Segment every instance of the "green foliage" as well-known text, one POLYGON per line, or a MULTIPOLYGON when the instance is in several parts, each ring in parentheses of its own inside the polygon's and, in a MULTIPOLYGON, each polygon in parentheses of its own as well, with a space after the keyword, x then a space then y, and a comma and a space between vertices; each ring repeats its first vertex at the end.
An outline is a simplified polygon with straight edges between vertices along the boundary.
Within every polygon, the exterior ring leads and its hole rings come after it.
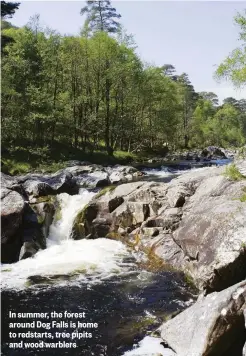
POLYGON ((26 162, 17 162, 14 158, 13 160, 9 159, 6 159, 2 158, 1 169, 2 172, 8 174, 15 175, 28 173, 28 172, 32 171, 32 168, 30 164, 26 162))
POLYGON ((55 171, 63 167, 65 160, 76 159, 105 164, 126 163, 143 158, 142 151, 148 154, 164 154, 164 148, 179 149, 196 146, 217 145, 239 147, 245 143, 246 131, 246 104, 244 100, 227 102, 221 106, 217 106, 217 99, 214 93, 196 93, 186 73, 178 75, 172 65, 168 64, 158 67, 144 64, 138 56, 132 38, 118 28, 117 36, 109 36, 109 27, 100 31, 95 23, 102 9, 107 24, 116 28, 114 17, 117 13, 111 9, 110 1, 89 1, 83 12, 89 16, 88 20, 92 30, 89 37, 88 32, 78 36, 62 36, 54 31, 42 29, 37 15, 24 28, 16 28, 6 25, 2 31, 10 40, 5 46, 2 61, 2 131, 3 159, 7 160, 4 169, 21 173, 27 170, 55 171), (28 167, 22 167, 23 162, 27 162, 28 167))
POLYGON ((232 53, 225 59, 223 63, 221 63, 216 72, 217 78, 226 78, 233 82, 237 86, 246 85, 246 9, 243 14, 238 14, 235 18, 235 24, 239 26, 240 30, 240 34, 239 39, 241 42, 241 46, 232 51, 232 53))
POLYGON ((236 181, 240 180, 245 179, 243 175, 240 173, 235 164, 231 164, 227 166, 226 167, 224 174, 225 176, 231 180, 236 181))

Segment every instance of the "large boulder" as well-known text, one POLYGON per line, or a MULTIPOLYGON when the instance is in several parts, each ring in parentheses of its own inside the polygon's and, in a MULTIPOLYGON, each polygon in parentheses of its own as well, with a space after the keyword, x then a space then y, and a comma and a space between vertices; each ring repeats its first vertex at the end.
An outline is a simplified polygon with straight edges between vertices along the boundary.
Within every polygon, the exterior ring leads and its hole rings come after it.
POLYGON ((111 184, 122 183, 130 182, 136 180, 144 174, 135 168, 130 166, 123 166, 117 165, 113 167, 107 167, 107 171, 109 175, 109 180, 111 184))
POLYGON ((4 188, 15 191, 22 195, 23 196, 25 196, 25 192, 21 184, 19 184, 17 177, 10 176, 1 172, 0 171, 1 177, 1 188, 4 188))
POLYGON ((1 232, 2 230, 1 239, 1 246, 2 262, 12 262, 17 260, 21 244, 21 230, 20 230, 22 222, 25 205, 25 201, 21 195, 15 191, 5 188, 1 188, 1 232))
POLYGON ((201 181, 192 195, 182 209, 183 215, 179 227, 173 232, 173 237, 184 253, 186 258, 180 262, 180 266, 191 274, 199 288, 209 292, 216 290, 218 291, 240 281, 246 277, 246 251, 245 247, 246 243, 246 204, 241 199, 245 185, 244 181, 233 182, 227 179, 221 174, 217 175, 208 176, 201 181))
POLYGON ((162 338, 169 347, 176 352, 176 356, 227 356, 231 355, 236 356, 241 356, 244 342, 246 338, 246 334, 244 317, 244 313, 246 306, 246 280, 220 292, 215 292, 205 297, 200 298, 196 303, 170 320, 164 323, 159 329, 162 338))
POLYGON ((168 264, 187 272, 191 276, 198 287, 206 293, 222 290, 238 282, 246 277, 246 205, 243 198, 246 181, 234 181, 227 179, 224 175, 225 167, 215 167, 211 168, 204 168, 184 174, 168 183, 138 182, 119 185, 114 190, 110 189, 103 194, 98 194, 84 210, 83 217, 77 223, 78 231, 82 231, 81 237, 105 237, 109 233, 117 233, 123 237, 130 233, 129 237, 139 235, 138 248, 149 249, 168 264), (86 219, 86 213, 93 210, 93 217, 86 219))
POLYGON ((220 148, 215 146, 210 146, 208 147, 203 149, 201 155, 203 157, 211 159, 226 158, 224 151, 220 148))
POLYGON ((18 177, 18 183, 20 183, 29 197, 35 197, 46 196, 52 194, 57 194, 65 192, 72 194, 77 193, 78 189, 76 181, 71 173, 64 170, 51 175, 31 174, 24 176, 18 177))
POLYGON ((20 252, 19 259, 23 259, 31 257, 36 254, 38 250, 46 248, 46 240, 42 230, 42 223, 39 222, 36 214, 34 210, 27 204, 26 204, 24 212, 22 227, 22 241, 23 243, 20 252))

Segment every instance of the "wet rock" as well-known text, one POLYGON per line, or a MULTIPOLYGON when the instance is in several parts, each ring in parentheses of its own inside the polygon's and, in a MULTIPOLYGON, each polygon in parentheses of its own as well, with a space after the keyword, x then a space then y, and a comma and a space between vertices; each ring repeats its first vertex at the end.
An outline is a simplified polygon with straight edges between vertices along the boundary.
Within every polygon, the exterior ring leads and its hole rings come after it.
POLYGON ((30 205, 36 214, 38 222, 42 227, 42 230, 45 238, 48 238, 50 227, 52 225, 53 219, 57 219, 58 221, 60 210, 59 203, 55 200, 53 196, 48 201, 30 205))
POLYGON ((97 204, 92 202, 84 207, 78 214, 75 219, 73 223, 72 229, 71 236, 74 240, 78 240, 84 238, 88 235, 92 233, 92 223, 94 219, 96 219, 98 213, 98 209, 99 209, 97 204))
POLYGON ((19 256, 19 260, 25 259, 30 257, 34 256, 39 249, 40 248, 38 244, 37 244, 33 241, 27 241, 25 242, 24 242, 21 248, 19 256))
POLYGON ((168 264, 175 266, 179 261, 179 260, 184 258, 184 254, 182 250, 178 246, 173 238, 172 234, 165 233, 161 230, 158 235, 153 238, 153 236, 150 240, 149 238, 144 232, 144 234, 141 238, 141 243, 143 247, 148 249, 149 250, 168 264))
POLYGON ((21 245, 21 229, 22 221, 25 205, 24 199, 20 194, 15 191, 10 190, 2 187, 1 192, 1 228, 2 232, 1 239, 1 254, 2 262, 13 262, 18 259, 18 255, 21 245))
POLYGON ((220 356, 229 355, 229 350, 231 355, 238 356, 242 354, 242 350, 246 335, 243 313, 246 307, 246 282, 244 281, 233 286, 218 293, 213 293, 204 298, 200 298, 195 304, 190 307, 162 325, 160 329, 162 339, 176 352, 177 356, 208 356, 213 355, 220 356), (241 349, 240 354, 235 351, 241 349))
POLYGON ((31 257, 35 255, 38 250, 46 248, 46 239, 43 233, 42 228, 42 224, 39 223, 37 216, 34 210, 27 204, 26 204, 23 217, 22 232, 22 238, 23 244, 20 251, 19 259, 23 259, 31 257))

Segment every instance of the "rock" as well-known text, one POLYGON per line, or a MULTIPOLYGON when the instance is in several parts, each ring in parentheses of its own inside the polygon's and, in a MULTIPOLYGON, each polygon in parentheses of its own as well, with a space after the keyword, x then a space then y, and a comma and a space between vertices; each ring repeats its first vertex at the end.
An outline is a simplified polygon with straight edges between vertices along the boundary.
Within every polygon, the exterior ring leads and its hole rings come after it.
POLYGON ((10 176, 1 172, 1 187, 4 188, 15 191, 22 195, 23 196, 25 196, 25 192, 21 184, 18 183, 18 179, 15 177, 10 176))
POLYGON ((86 209, 92 209, 94 216, 92 220, 84 218, 85 230, 85 235, 93 234, 93 229, 98 232, 100 230, 100 238, 105 232, 117 233, 119 227, 130 232, 140 227, 139 234, 143 245, 154 249, 156 254, 166 262, 174 267, 188 272, 193 279, 197 287, 207 293, 224 289, 244 279, 246 275, 246 218, 246 203, 240 200, 246 181, 229 181, 223 174, 225 167, 214 167, 212 168, 202 168, 196 171, 187 173, 167 183, 138 182, 123 184, 93 200, 86 209), (106 219, 106 223, 99 219, 106 219))
POLYGON ((28 174, 27 176, 23 176, 18 178, 18 182, 21 183, 27 194, 32 197, 36 197, 49 195, 62 193, 64 192, 72 194, 77 192, 78 190, 76 182, 71 173, 67 172, 64 170, 51 175, 42 175, 28 174))
POLYGON ((183 206, 185 203, 186 197, 188 197, 191 195, 191 191, 186 186, 182 185, 178 185, 174 187, 171 186, 168 190, 166 196, 168 200, 169 205, 174 208, 178 208, 183 206))
POLYGON ((21 227, 25 204, 23 197, 19 193, 5 188, 1 188, 1 225, 2 233, 1 237, 2 261, 3 263, 8 262, 13 262, 18 259, 18 255, 21 245, 21 227))
POLYGON ((212 355, 221 356, 228 355, 238 356, 242 354, 235 351, 241 348, 241 353, 246 335, 245 332, 243 311, 246 309, 246 282, 244 281, 218 293, 213 293, 204 298, 200 298, 195 304, 190 307, 162 325, 160 329, 162 339, 176 352, 177 356, 208 356, 212 355), (229 350, 232 353, 228 354, 229 350))
MULTIPOLYGON (((55 205, 52 203, 44 203, 43 208, 44 215, 43 226, 43 233, 45 238, 48 238, 49 234, 50 226, 52 225, 54 217, 56 212, 55 205)), ((60 207, 57 207, 57 209, 60 209, 60 207)))
POLYGON ((48 238, 49 232, 49 230, 54 218, 56 218, 59 214, 60 208, 57 201, 54 199, 50 199, 50 201, 43 202, 35 204, 32 204, 31 206, 35 213, 39 224, 42 226, 42 230, 45 238, 48 238))
POLYGON ((242 176, 246 178, 246 159, 243 160, 241 159, 237 160, 235 160, 235 165, 238 170, 241 174, 242 176))
POLYGON ((74 240, 78 240, 84 238, 88 235, 92 233, 93 228, 92 227, 92 223, 94 219, 96 219, 98 212, 99 207, 96 203, 92 202, 83 208, 78 214, 75 219, 73 223, 72 229, 71 236, 74 240))
POLYGON ((180 259, 184 258, 184 254, 183 252, 179 247, 174 240, 172 236, 172 234, 167 234, 160 231, 158 235, 153 238, 149 239, 149 237, 145 235, 141 237, 141 242, 143 245, 143 247, 148 249, 149 250, 168 264, 175 266, 179 261, 180 259))
POLYGON ((80 187, 94 188, 97 187, 104 187, 109 185, 109 178, 107 173, 105 172, 97 171, 99 172, 93 172, 85 174, 84 174, 81 176, 77 176, 76 179, 77 185, 80 187))
POLYGON ((189 202, 184 206, 182 219, 177 230, 173 234, 174 239, 183 251, 186 257, 187 262, 181 261, 182 268, 188 270, 199 288, 208 292, 221 290, 245 278, 246 274, 246 251, 243 247, 246 243, 246 204, 241 202, 239 198, 242 194, 245 184, 243 181, 239 182, 232 182, 228 180, 223 176, 219 175, 205 178, 199 185, 193 195, 189 198, 189 202))
POLYGON ((129 166, 118 166, 120 165, 112 167, 113 168, 108 167, 107 170, 109 174, 109 180, 111 184, 122 183, 123 183, 134 180, 134 178, 138 178, 137 177, 142 175, 136 168, 129 166))
POLYGON ((26 204, 23 217, 22 233, 23 237, 22 238, 23 244, 20 252, 19 259, 23 259, 34 256, 38 250, 46 248, 46 240, 42 230, 42 224, 39 223, 37 216, 34 210, 27 204, 26 204))
POLYGON ((44 196, 47 195, 54 194, 54 191, 48 183, 37 180, 32 179, 28 179, 28 180, 24 182, 23 186, 28 195, 34 197, 44 196))
MULTIPOLYGON (((243 355, 241 356, 246 356, 246 340, 244 346, 243 351, 243 355)), ((245 328, 246 330, 246 307, 244 310, 244 314, 245 328)))
POLYGON ((96 238, 105 237, 110 231, 111 223, 112 223, 111 219, 103 218, 97 218, 93 220, 91 226, 91 233, 95 239, 96 238))
POLYGON ((113 222, 115 226, 119 226, 125 228, 129 227, 136 226, 146 220, 149 215, 149 205, 145 203, 137 202, 128 202, 121 204, 119 207, 114 210, 112 214, 113 222))
POLYGON ((224 158, 226 158, 225 154, 222 149, 218 148, 220 147, 213 146, 209 146, 209 147, 203 149, 201 153, 201 156, 204 157, 211 159, 224 158))
POLYGON ((38 243, 37 245, 34 241, 26 241, 28 242, 24 242, 21 248, 19 256, 19 260, 25 259, 28 258, 33 257, 39 249, 38 243))

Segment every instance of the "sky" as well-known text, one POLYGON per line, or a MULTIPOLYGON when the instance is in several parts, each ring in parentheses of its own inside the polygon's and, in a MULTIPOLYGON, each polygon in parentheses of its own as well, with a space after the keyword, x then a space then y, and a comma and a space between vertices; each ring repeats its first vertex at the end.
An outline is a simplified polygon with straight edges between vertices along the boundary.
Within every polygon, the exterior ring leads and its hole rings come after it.
MULTIPOLYGON (((246 89, 236 90, 230 82, 224 81, 218 84, 213 77, 216 68, 228 55, 234 49, 241 45, 238 40, 239 30, 232 20, 234 16, 246 8, 246 1, 138 1, 112 1, 112 4, 122 16, 121 22, 128 33, 133 34, 138 47, 137 52, 143 61, 158 65, 171 64, 175 66, 178 74, 187 73, 196 91, 212 91, 217 94, 221 103, 224 98, 231 96, 237 99, 246 98, 246 89)), ((82 1, 20 1, 22 3, 11 21, 15 26, 24 26, 34 14, 40 14, 41 23, 57 30, 62 34, 79 34, 80 29, 83 25, 84 18, 80 14, 80 10, 86 3, 82 1)))

